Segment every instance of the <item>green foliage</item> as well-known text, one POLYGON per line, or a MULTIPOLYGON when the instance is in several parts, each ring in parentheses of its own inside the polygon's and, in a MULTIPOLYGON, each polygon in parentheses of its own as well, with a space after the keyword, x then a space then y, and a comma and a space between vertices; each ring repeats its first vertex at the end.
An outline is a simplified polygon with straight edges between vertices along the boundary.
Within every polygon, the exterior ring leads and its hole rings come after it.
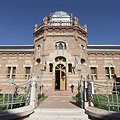
POLYGON ((102 109, 109 110, 109 107, 111 111, 120 111, 120 109, 117 103, 118 102, 120 106, 120 95, 117 95, 117 96, 114 94, 109 94, 108 96, 105 94, 94 94, 93 96, 93 100, 94 106, 99 108, 102 109), (118 96, 118 100, 117 102, 117 98, 118 96))
POLYGON ((76 101, 78 101, 78 97, 74 96, 72 98, 76 101))
POLYGON ((41 94, 38 94, 38 104, 39 104, 47 98, 47 96, 44 96, 44 92, 41 96, 41 94))
POLYGON ((79 94, 75 94, 77 95, 72 97, 75 101, 78 101, 79 94))
POLYGON ((14 109, 12 108, 17 108, 25 106, 26 98, 26 94, 22 94, 16 95, 16 96, 13 100, 13 95, 11 94, 0 94, 0 102, 1 106, 0 107, 0 112, 1 110, 12 109, 10 108, 14 109), (14 100, 14 102, 11 101, 14 100))
POLYGON ((38 95, 38 100, 43 97, 44 97, 44 93, 41 94, 43 95, 39 94, 38 95))

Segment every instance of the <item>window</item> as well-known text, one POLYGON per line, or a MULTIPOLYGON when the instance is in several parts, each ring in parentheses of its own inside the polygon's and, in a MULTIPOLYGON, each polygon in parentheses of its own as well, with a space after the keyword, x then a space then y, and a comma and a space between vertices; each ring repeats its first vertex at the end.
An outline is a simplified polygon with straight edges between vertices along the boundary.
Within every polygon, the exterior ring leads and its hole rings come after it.
POLYGON ((37 47, 38 52, 39 51, 40 51, 41 46, 39 44, 37 47))
POLYGON ((85 64, 85 59, 81 59, 81 64, 85 64))
POLYGON ((68 72, 71 72, 72 74, 72 64, 68 64, 68 72))
POLYGON ((36 61, 39 65, 41 61, 40 58, 37 58, 36 61))
POLYGON ((106 79, 110 79, 114 78, 115 74, 114 67, 105 67, 105 71, 106 79))
POLYGON ((64 49, 66 49, 66 43, 64 46, 64 49))
POLYGON ((63 49, 63 46, 61 42, 59 45, 59 49, 63 49))
POLYGON ((62 42, 57 42, 55 45, 55 49, 64 50, 62 49, 66 50, 66 43, 62 42))
POLYGON ((82 50, 84 50, 84 45, 81 45, 82 50))
POLYGON ((92 80, 96 80, 97 78, 97 68, 95 67, 91 67, 91 78, 92 80))
POLYGON ((8 67, 7 78, 10 78, 15 79, 16 69, 16 67, 8 67))
POLYGON ((55 59, 56 62, 60 61, 65 62, 66 62, 66 58, 61 56, 57 57, 55 59))
POLYGON ((53 72, 53 64, 51 62, 49 65, 49 72, 53 72))
POLYGON ((31 67, 25 67, 25 79, 29 79, 31 74, 30 75, 31 67))
POLYGON ((57 50, 57 43, 55 46, 57 50))

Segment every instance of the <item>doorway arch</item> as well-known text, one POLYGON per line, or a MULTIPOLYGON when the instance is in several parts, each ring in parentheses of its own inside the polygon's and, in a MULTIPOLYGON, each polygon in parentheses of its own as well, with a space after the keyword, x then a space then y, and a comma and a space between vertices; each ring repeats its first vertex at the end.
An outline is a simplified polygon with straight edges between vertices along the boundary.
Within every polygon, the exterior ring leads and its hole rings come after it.
POLYGON ((58 64, 55 68, 55 90, 66 90, 66 67, 62 64, 58 64))

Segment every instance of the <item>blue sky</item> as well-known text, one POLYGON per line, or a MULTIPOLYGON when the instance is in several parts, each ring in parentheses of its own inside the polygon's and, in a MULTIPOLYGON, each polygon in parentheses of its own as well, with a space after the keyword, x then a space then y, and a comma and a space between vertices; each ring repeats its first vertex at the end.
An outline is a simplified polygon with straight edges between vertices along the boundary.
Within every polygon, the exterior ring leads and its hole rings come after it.
POLYGON ((79 23, 82 25, 87 24, 88 28, 88 44, 109 44, 120 45, 120 0, 0 0, 0 44, 2 45, 11 44, 9 45, 18 44, 33 44, 33 37, 34 25, 37 23, 39 25, 41 24, 43 19, 45 16, 49 16, 49 14, 60 10, 68 12, 73 14, 73 16, 77 16, 79 19, 79 23))

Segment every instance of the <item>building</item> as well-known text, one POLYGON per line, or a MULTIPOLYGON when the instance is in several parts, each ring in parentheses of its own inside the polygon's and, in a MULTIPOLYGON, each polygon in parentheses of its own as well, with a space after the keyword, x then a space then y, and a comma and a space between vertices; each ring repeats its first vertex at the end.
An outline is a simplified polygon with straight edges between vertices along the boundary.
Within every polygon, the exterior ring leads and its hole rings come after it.
MULTIPOLYGON (((0 80, 3 81, 9 78, 15 79, 18 84, 29 78, 31 74, 31 76, 36 76, 38 81, 38 85, 43 87, 43 91, 46 95, 66 94, 72 94, 71 88, 74 88, 73 94, 76 94, 78 89, 78 79, 86 80, 89 73, 91 78, 96 81, 104 81, 108 79, 114 78, 115 74, 120 77, 120 45, 88 45, 87 37, 88 39, 87 25, 81 26, 78 22, 78 18, 71 16, 73 15, 62 11, 58 11, 43 19, 43 24, 39 26, 35 25, 34 31, 33 36, 34 34, 34 45, 0 45, 0 80)), ((2 92, 2 87, 1 90, 2 92)))

